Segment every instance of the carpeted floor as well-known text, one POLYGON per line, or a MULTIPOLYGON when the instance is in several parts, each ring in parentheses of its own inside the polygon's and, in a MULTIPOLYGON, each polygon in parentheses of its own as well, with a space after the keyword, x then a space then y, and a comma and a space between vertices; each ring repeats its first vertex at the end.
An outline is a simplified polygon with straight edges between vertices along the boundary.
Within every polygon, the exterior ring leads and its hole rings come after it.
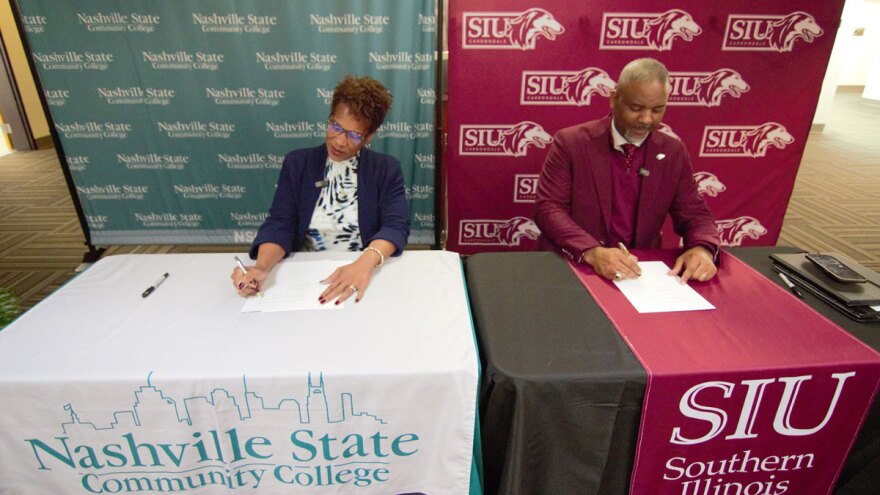
POLYGON ((877 121, 880 116, 880 101, 860 98, 861 90, 849 89, 837 91, 829 121, 822 132, 812 132, 809 138, 778 244, 795 246, 811 251, 837 251, 880 273, 880 140, 876 138, 877 121))

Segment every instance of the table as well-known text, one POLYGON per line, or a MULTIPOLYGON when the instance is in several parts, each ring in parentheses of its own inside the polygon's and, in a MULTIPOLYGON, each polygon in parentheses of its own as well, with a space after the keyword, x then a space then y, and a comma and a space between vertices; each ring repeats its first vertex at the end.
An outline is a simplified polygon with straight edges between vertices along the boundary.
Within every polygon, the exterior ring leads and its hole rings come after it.
MULTIPOLYGON (((479 366, 459 255, 453 253, 425 250, 387 259, 360 303, 348 302, 340 309, 254 313, 241 313, 244 300, 235 293, 228 279, 234 265, 232 254, 128 255, 104 258, 2 331, 0 339, 0 493, 46 494, 172 492, 216 494, 244 491, 251 493, 479 493, 474 441, 479 366), (146 299, 140 294, 165 271, 171 276, 146 299)), ((283 263, 300 264, 321 259, 350 260, 357 254, 299 253, 283 263)))
MULTIPOLYGON (((647 377, 641 365, 562 258, 552 252, 478 254, 466 261, 466 273, 484 370, 480 395, 485 493, 557 493, 575 489, 580 494, 627 494, 647 377)), ((880 403, 876 400, 839 479, 836 494, 876 494, 880 474, 880 403)), ((855 323, 807 294, 807 303, 873 348, 880 349, 880 325, 855 323)), ((773 273, 768 255, 772 252, 798 252, 791 248, 733 248, 728 251, 781 285, 773 273)))

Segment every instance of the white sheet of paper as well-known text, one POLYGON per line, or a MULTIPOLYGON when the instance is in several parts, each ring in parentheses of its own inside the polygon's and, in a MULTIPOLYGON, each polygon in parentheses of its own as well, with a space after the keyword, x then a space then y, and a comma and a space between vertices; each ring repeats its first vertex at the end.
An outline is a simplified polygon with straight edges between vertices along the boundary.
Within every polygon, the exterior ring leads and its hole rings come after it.
POLYGON ((320 310, 340 309, 344 305, 336 305, 331 301, 321 306, 318 297, 327 287, 319 282, 331 275, 336 268, 351 263, 348 261, 321 260, 323 261, 282 262, 273 270, 268 279, 262 297, 257 296, 249 297, 242 308, 241 312, 266 312, 308 310, 320 310))
POLYGON ((628 279, 614 282, 617 286, 639 313, 673 312, 678 311, 690 311, 714 309, 716 308, 687 284, 681 284, 679 277, 668 275, 669 267, 664 263, 657 260, 647 262, 639 262, 642 272, 641 277, 634 279, 628 279))

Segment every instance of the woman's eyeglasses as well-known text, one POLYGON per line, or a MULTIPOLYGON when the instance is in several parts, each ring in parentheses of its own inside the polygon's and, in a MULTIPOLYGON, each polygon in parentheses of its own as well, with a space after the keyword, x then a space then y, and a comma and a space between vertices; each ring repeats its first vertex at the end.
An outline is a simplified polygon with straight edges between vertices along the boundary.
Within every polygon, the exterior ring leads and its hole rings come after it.
POLYGON ((352 143, 356 145, 360 144, 363 141, 364 137, 363 135, 355 131, 347 130, 332 118, 330 118, 328 122, 328 131, 334 134, 332 137, 336 137, 340 134, 345 133, 346 138, 352 143))

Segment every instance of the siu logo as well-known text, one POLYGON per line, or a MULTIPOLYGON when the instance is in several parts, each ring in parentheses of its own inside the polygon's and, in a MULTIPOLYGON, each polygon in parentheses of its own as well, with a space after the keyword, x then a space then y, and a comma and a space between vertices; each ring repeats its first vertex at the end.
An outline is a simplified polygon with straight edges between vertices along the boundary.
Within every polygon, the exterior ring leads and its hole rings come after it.
POLYGON ((703 196, 716 197, 722 192, 726 190, 726 186, 718 179, 716 175, 709 172, 700 171, 693 174, 694 179, 698 189, 698 193, 703 196))
POLYGON ((534 203, 536 199, 539 176, 538 174, 515 174, 514 203, 534 203))
POLYGON ((597 94, 603 97, 609 97, 616 84, 603 69, 591 67, 578 71, 523 71, 522 76, 521 94, 520 105, 565 105, 582 106, 589 105, 592 95, 597 94))
POLYGON ((463 39, 462 48, 467 49, 510 49, 531 50, 535 49, 537 38, 543 37, 551 41, 566 30, 548 11, 538 8, 532 8, 522 12, 463 12, 463 39))
POLYGON ((534 222, 528 218, 520 216, 505 220, 490 220, 486 219, 474 220, 460 220, 459 245, 486 245, 509 246, 518 246, 523 238, 536 240, 541 233, 534 222))
POLYGON ((716 221, 716 225, 720 238, 722 246, 740 246, 744 238, 748 237, 756 240, 769 232, 756 218, 749 216, 742 216, 734 219, 724 219, 716 221))
POLYGON ((740 74, 732 69, 723 68, 712 72, 670 72, 670 83, 672 88, 668 101, 668 106, 699 106, 712 107, 719 106, 723 96, 728 95, 737 99, 744 93, 749 91, 750 87, 742 78, 740 74))
POLYGON ((672 129, 669 125, 664 123, 660 123, 655 129, 657 131, 675 139, 681 141, 681 139, 672 129))
POLYGON ((801 39, 809 43, 824 33, 811 14, 798 11, 785 15, 757 15, 731 14, 728 18, 722 49, 726 51, 767 51, 788 52, 792 50, 796 40, 801 39))
POLYGON ((542 149, 554 139, 539 125, 530 121, 525 121, 512 126, 506 125, 461 125, 460 144, 459 155, 486 155, 524 157, 530 145, 542 149))
MULTIPOLYGON (((742 380, 738 383, 725 381, 710 381, 697 384, 684 393, 679 401, 679 410, 684 417, 706 422, 709 431, 700 437, 686 437, 679 425, 674 428, 669 442, 680 445, 693 445, 705 442, 717 437, 726 430, 731 434, 725 435, 724 440, 757 438, 759 434, 755 427, 762 402, 772 409, 773 400, 778 397, 778 404, 772 424, 773 431, 777 434, 792 437, 802 437, 812 435, 824 428, 832 417, 843 391, 846 380, 856 375, 854 371, 830 374, 830 378, 836 381, 833 394, 828 394, 830 381, 821 377, 815 380, 812 375, 786 376, 742 380), (716 394, 725 398, 746 396, 744 402, 725 402, 726 407, 721 409, 707 405, 699 396, 711 388, 716 394), (791 420, 794 409, 803 410, 806 405, 806 413, 795 414, 795 418, 812 417, 816 412, 823 411, 825 417, 815 427, 805 427, 801 418, 796 427, 791 420), (818 404, 824 404, 826 394, 832 396, 824 412, 818 404), (739 418, 735 426, 728 422, 729 418, 739 418), (814 397, 797 400, 805 395, 814 397), (816 392, 822 394, 816 398, 816 392), (735 393, 738 388, 742 393, 735 393)), ((777 486, 784 489, 771 492, 778 494, 785 493, 784 481, 777 486)), ((769 490, 762 493, 770 494, 769 490)), ((718 401, 711 404, 718 405, 718 401)))
POLYGON ((764 157, 771 146, 781 149, 794 142, 794 138, 781 124, 774 122, 770 122, 757 126, 705 126, 699 157, 764 157))
POLYGON ((600 48, 606 50, 644 50, 667 51, 672 49, 672 43, 677 37, 687 41, 692 41, 695 36, 701 34, 702 30, 689 13, 678 9, 673 9, 663 13, 604 13, 603 20, 600 48))

